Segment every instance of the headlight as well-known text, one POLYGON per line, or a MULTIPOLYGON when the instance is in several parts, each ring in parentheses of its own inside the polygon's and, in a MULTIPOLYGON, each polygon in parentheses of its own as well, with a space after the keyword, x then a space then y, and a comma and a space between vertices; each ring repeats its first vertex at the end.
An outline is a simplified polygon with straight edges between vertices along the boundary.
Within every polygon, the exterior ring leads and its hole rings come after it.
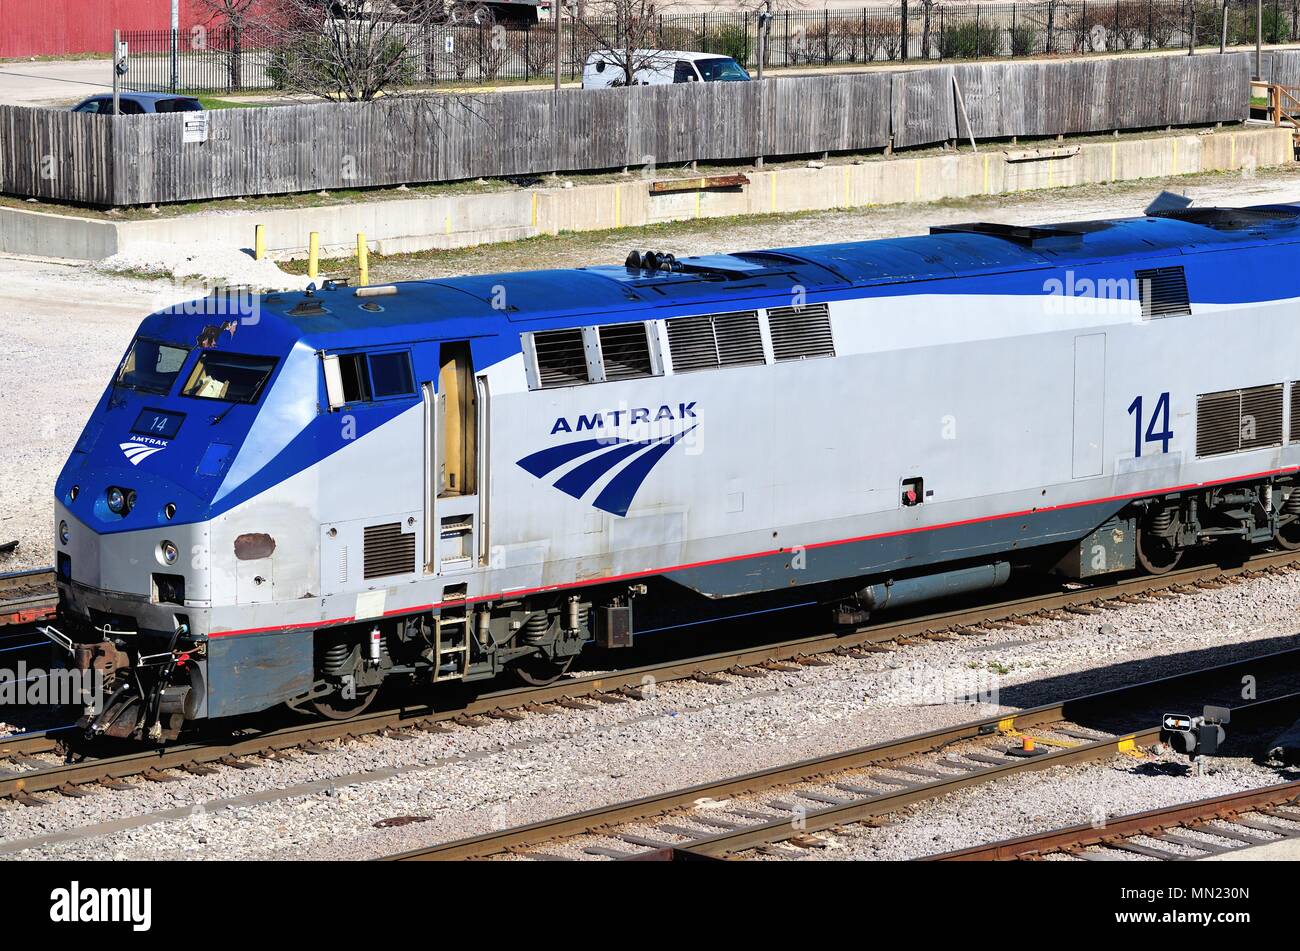
POLYGON ((70 537, 69 527, 65 520, 60 520, 58 527, 58 535, 60 543, 64 545, 68 544, 70 537))
POLYGON ((120 488, 114 487, 110 487, 107 491, 106 497, 108 506, 111 512, 119 515, 124 514, 126 507, 126 497, 124 492, 120 488))
POLYGON ((174 543, 165 539, 159 546, 159 552, 162 562, 169 566, 175 565, 178 559, 178 550, 174 543))

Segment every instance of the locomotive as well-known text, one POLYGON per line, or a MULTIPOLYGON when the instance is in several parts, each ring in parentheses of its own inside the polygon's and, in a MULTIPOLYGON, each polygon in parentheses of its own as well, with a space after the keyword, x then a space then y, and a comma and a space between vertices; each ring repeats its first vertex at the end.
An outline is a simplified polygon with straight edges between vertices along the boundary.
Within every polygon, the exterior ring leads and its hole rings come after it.
POLYGON ((804 605, 824 606, 838 624, 863 625, 875 610, 1003 584, 1013 571, 1051 571, 1072 579, 1173 568, 1189 549, 1214 542, 1300 547, 1300 327, 1290 275, 1300 261, 1300 205, 1175 209, 1142 217, 1028 227, 981 223, 935 228, 926 236, 691 257, 633 252, 624 264, 352 287, 330 280, 301 292, 260 294, 233 317, 202 301, 145 318, 55 484, 58 616, 46 631, 76 668, 97 672, 102 685, 81 722, 90 735, 166 738, 188 725, 282 706, 344 718, 363 710, 389 681, 440 689, 512 671, 533 684, 559 677, 587 643, 621 648, 656 630, 804 605))

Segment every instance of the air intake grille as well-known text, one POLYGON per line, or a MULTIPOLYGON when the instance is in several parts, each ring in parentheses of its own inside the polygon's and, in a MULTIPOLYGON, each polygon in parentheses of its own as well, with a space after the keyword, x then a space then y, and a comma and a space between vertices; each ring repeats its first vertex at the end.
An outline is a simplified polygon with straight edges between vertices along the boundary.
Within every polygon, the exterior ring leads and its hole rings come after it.
POLYGON ((650 376, 653 371, 645 323, 600 326, 598 331, 606 380, 619 380, 650 376))
POLYGON ((779 361, 836 355, 827 304, 818 304, 801 307, 783 307, 768 309, 768 319, 775 359, 779 361))
POLYGON ((736 365, 764 363, 764 357, 759 320, 756 311, 676 318, 666 321, 674 373, 736 365))
POLYGON ((1191 314, 1184 270, 1181 265, 1135 271, 1143 319, 1159 318, 1191 314))
POLYGON ((1280 445, 1282 441, 1283 384, 1199 395, 1197 410, 1197 457, 1204 457, 1280 445))
POLYGON ((401 523, 389 523, 365 527, 364 532, 363 577, 367 579, 410 573, 415 571, 416 538, 414 533, 403 533, 401 523))
POLYGON ((1300 442, 1300 382, 1291 382, 1290 387, 1290 443, 1300 442))
POLYGON ((537 361, 540 386, 544 388, 566 386, 588 382, 589 378, 582 330, 577 328, 533 333, 533 343, 537 361))

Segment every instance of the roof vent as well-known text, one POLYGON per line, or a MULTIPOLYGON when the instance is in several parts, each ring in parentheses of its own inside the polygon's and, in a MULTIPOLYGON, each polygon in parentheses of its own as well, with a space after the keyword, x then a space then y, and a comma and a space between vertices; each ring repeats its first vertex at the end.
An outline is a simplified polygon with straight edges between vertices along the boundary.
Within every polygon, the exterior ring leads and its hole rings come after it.
POLYGON ((1187 315, 1191 313, 1183 265, 1135 270, 1135 278, 1141 303, 1142 317, 1148 319, 1187 315))
POLYGON ((288 316, 318 316, 330 313, 317 298, 311 297, 307 297, 298 302, 293 308, 288 311, 288 316))
POLYGON ((1080 247, 1084 233, 1082 229, 1059 225, 1045 226, 1018 226, 987 222, 970 223, 931 227, 930 235, 951 234, 977 234, 1004 239, 1028 248, 1044 250, 1054 250, 1080 247))

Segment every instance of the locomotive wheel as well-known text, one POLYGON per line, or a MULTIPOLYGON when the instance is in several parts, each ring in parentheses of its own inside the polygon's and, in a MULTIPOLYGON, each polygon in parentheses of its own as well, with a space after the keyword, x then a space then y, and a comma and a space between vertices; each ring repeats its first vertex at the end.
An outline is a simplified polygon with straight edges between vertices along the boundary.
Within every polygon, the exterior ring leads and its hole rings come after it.
POLYGON ((1151 535, 1144 527, 1137 530, 1136 551, 1138 562, 1147 572, 1157 575, 1166 573, 1174 569, 1181 562, 1184 552, 1180 549, 1175 549, 1162 538, 1151 535))
POLYGON ((1300 550, 1300 518, 1280 528, 1274 537, 1275 542, 1282 548, 1288 550, 1300 550))
POLYGON ((544 686, 555 682, 569 670, 576 655, 571 655, 558 662, 538 654, 534 654, 512 665, 511 670, 525 683, 532 686, 544 686))
POLYGON ((324 717, 334 720, 345 720, 356 716, 368 709, 379 693, 378 688, 374 688, 351 699, 344 699, 341 692, 332 694, 322 698, 311 701, 310 705, 313 710, 324 717))

